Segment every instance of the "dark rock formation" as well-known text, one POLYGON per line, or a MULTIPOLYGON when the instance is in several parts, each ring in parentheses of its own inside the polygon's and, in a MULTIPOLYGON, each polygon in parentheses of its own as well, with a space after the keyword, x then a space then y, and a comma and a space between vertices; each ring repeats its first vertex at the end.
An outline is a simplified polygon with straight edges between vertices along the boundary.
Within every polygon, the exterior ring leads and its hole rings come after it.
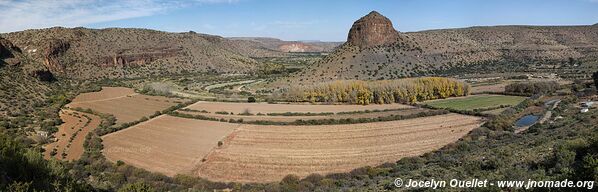
POLYGON ((52 73, 50 71, 46 70, 35 70, 30 73, 31 76, 36 78, 41 81, 48 82, 52 82, 56 81, 56 79, 52 73))
POLYGON ((392 23, 389 19, 375 11, 372 11, 367 15, 361 18, 355 22, 349 32, 347 43, 362 48, 372 47, 375 46, 393 43, 396 42, 399 37, 399 32, 394 29, 392 23))
POLYGON ((15 46, 9 41, 5 39, 1 38, 0 39, 0 64, 17 65, 21 62, 19 59, 15 57, 15 54, 17 54, 21 52, 19 48, 15 46))
POLYGON ((122 51, 112 56, 104 57, 103 62, 100 66, 120 66, 122 67, 139 66, 147 64, 159 59, 163 59, 178 56, 182 50, 182 48, 159 47, 157 48, 151 48, 143 50, 142 49, 143 53, 126 54, 122 51))
POLYGON ((48 42, 45 47, 44 52, 44 63, 46 67, 50 72, 55 73, 62 74, 65 72, 65 68, 63 64, 60 63, 60 56, 64 54, 70 47, 70 45, 67 41, 58 39, 53 39, 48 42))

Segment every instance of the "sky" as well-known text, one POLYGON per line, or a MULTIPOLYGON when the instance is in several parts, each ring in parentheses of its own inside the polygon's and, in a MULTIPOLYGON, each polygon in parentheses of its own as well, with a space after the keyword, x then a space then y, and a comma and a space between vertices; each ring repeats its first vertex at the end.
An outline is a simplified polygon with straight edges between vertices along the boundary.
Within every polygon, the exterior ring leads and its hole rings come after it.
POLYGON ((184 32, 191 31, 228 37, 272 37, 288 40, 344 41, 353 22, 371 11, 376 10, 390 19, 397 30, 407 32, 435 29, 468 27, 474 26, 515 25, 589 25, 598 23, 598 0, 0 0, 0 33, 36 28, 45 28, 57 26, 70 27, 106 28, 114 27, 129 28, 145 28, 173 32, 184 32))

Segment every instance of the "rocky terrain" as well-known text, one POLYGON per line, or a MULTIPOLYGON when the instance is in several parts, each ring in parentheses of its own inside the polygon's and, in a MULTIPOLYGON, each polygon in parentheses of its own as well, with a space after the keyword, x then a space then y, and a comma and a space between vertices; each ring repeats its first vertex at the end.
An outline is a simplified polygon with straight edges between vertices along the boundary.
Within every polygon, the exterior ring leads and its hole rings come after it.
POLYGON ((332 52, 337 47, 343 43, 339 42, 321 42, 317 41, 313 42, 291 41, 285 41, 278 39, 274 38, 258 37, 232 37, 231 40, 246 42, 253 42, 253 48, 258 50, 262 49, 273 50, 277 52, 291 52, 295 53, 310 52, 332 52))
POLYGON ((391 79, 403 77, 426 75, 435 75, 435 71, 449 70, 453 68, 504 62, 518 63, 523 65, 533 61, 560 62, 570 59, 591 58, 598 58, 598 26, 512 26, 476 27, 457 29, 435 30, 405 33, 397 32, 389 19, 376 12, 372 12, 355 22, 349 33, 347 42, 334 52, 286 82, 298 82, 302 84, 339 79, 391 79))
POLYGON ((4 34, 5 38, 13 42, 15 46, 20 48, 23 54, 31 58, 34 62, 43 63, 46 69, 56 76, 76 79, 130 78, 191 72, 244 73, 248 73, 255 69, 257 62, 247 56, 251 54, 230 45, 230 41, 222 37, 193 33, 169 33, 143 29, 125 29, 113 28, 100 30, 81 28, 58 28, 53 28, 37 30, 28 30, 14 33, 4 34))
POLYGON ((52 89, 45 82, 53 80, 53 77, 42 67, 31 63, 11 41, 0 37, 0 81, 3 83, 0 83, 0 117, 5 116, 16 116, 22 114, 29 114, 33 113, 33 106, 37 105, 44 101, 47 97, 46 93, 52 89))

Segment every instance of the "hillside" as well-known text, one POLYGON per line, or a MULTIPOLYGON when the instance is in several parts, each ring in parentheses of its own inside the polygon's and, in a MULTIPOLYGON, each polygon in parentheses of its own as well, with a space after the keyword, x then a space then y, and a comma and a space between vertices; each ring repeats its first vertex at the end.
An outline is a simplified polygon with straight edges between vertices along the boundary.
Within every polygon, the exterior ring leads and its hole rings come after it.
POLYGON ((34 106, 38 105, 48 99, 46 94, 52 90, 45 81, 52 81, 53 77, 40 66, 33 64, 26 56, 22 54, 20 49, 12 44, 9 40, 0 37, 0 79, 2 83, 0 83, 0 118, 6 116, 16 116, 34 113, 34 106))
POLYGON ((190 72, 245 73, 253 71, 256 67, 257 62, 248 57, 249 53, 232 46, 233 42, 221 37, 194 33, 171 33, 142 29, 128 29, 112 28, 99 30, 82 28, 56 28, 32 30, 3 34, 3 37, 9 40, 17 47, 21 48, 22 54, 32 58, 34 62, 42 63, 53 75, 75 79, 130 78, 190 72))
POLYGON ((376 12, 372 12, 355 22, 348 35, 348 41, 333 53, 289 80, 302 84, 339 79, 391 79, 411 76, 430 75, 437 71, 447 70, 452 68, 503 62, 526 63, 533 61, 556 62, 566 61, 570 58, 576 59, 583 58, 598 58, 598 26, 504 26, 435 30, 405 33, 398 32, 394 29, 390 20, 376 12))
POLYGON ((277 52, 332 52, 337 47, 343 43, 339 42, 320 42, 318 41, 314 42, 292 41, 285 41, 278 39, 274 38, 260 37, 232 37, 228 39, 247 43, 252 42, 251 46, 252 46, 254 50, 260 50, 262 49, 273 50, 277 52))

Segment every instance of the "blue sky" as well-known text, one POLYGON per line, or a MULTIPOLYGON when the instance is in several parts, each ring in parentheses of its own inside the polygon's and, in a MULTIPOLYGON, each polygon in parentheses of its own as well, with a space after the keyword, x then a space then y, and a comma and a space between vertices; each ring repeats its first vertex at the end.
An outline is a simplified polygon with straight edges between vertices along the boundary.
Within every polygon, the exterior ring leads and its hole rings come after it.
POLYGON ((35 28, 43 28, 55 26, 75 27, 80 26, 93 28, 124 27, 147 28, 175 32, 193 31, 229 37, 236 36, 261 36, 273 37, 289 40, 309 40, 344 41, 353 21, 373 10, 378 11, 392 20, 396 29, 403 32, 433 29, 496 25, 584 25, 598 23, 598 0, 187 0, 28 0, 0 0, 0 33, 35 28))

